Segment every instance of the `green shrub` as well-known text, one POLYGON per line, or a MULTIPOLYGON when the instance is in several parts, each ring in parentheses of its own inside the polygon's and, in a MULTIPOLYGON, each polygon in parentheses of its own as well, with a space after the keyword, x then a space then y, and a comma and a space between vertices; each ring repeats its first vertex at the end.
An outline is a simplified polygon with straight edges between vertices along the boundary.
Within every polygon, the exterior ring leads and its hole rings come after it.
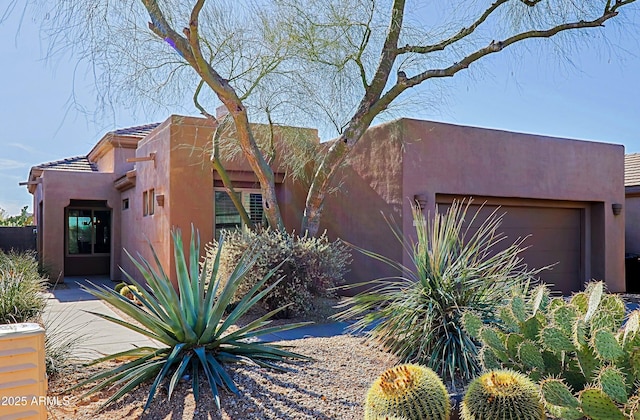
POLYGON ((142 327, 102 314, 94 314, 143 334, 163 344, 161 348, 143 347, 109 355, 94 361, 94 363, 126 357, 129 361, 105 373, 99 373, 76 385, 72 389, 91 383, 98 382, 85 396, 114 385, 122 386, 102 406, 108 405, 146 381, 153 381, 144 410, 149 407, 161 382, 169 379, 168 394, 170 398, 177 383, 186 372, 190 372, 195 399, 199 397, 199 376, 204 373, 219 410, 220 406, 219 386, 239 394, 238 388, 224 367, 226 363, 248 362, 279 369, 274 363, 287 358, 306 358, 285 350, 282 346, 250 341, 258 335, 275 333, 307 324, 303 323, 267 327, 270 318, 283 309, 277 309, 231 332, 230 327, 259 301, 270 293, 278 284, 263 288, 273 272, 257 282, 225 319, 223 315, 245 274, 251 270, 256 258, 249 253, 243 254, 237 263, 236 268, 224 284, 220 283, 219 260, 224 248, 222 240, 210 269, 199 269, 200 240, 192 229, 189 256, 185 255, 180 231, 172 232, 178 287, 176 291, 152 248, 157 268, 145 260, 132 260, 143 276, 151 292, 142 287, 135 279, 128 275, 128 279, 140 292, 133 292, 140 306, 106 286, 85 289, 95 296, 106 301, 138 322, 142 327))
MULTIPOLYGON (((277 279, 284 278, 262 302, 267 310, 272 310, 286 304, 290 306, 281 314, 285 317, 304 315, 315 309, 315 297, 331 297, 335 293, 330 289, 342 282, 350 261, 350 254, 347 246, 340 241, 330 242, 326 235, 316 238, 298 236, 285 232, 266 229, 259 232, 244 229, 225 232, 225 247, 221 253, 220 271, 222 282, 234 270, 241 255, 248 250, 257 254, 257 261, 245 277, 245 281, 239 286, 232 302, 237 302, 261 279, 272 269, 278 266, 276 273, 263 287, 271 286, 277 279)), ((217 242, 207 247, 207 260, 211 263, 218 250, 217 242)))
POLYGON ((0 324, 10 323, 39 322, 46 303, 46 298, 43 294, 47 281, 39 276, 37 264, 32 253, 17 253, 11 252, 7 254, 0 252, 0 324))
POLYGON ((468 206, 455 201, 446 214, 437 214, 428 223, 419 209, 414 208, 413 215, 417 233, 417 242, 409 243, 398 228, 392 226, 397 237, 411 256, 415 267, 406 267, 383 256, 361 249, 363 253, 395 267, 400 274, 396 281, 381 279, 347 287, 367 287, 365 291, 345 300, 342 305, 345 309, 337 315, 337 319, 358 318, 352 328, 357 331, 370 327, 369 336, 407 363, 416 363, 428 366, 450 383, 466 383, 480 372, 477 344, 462 326, 461 318, 464 309, 473 309, 484 320, 491 320, 513 289, 524 289, 540 270, 528 270, 520 258, 522 239, 500 251, 494 248, 504 237, 498 230, 502 218, 494 211, 475 231, 467 230, 465 222, 475 221, 479 214, 467 215, 468 206))

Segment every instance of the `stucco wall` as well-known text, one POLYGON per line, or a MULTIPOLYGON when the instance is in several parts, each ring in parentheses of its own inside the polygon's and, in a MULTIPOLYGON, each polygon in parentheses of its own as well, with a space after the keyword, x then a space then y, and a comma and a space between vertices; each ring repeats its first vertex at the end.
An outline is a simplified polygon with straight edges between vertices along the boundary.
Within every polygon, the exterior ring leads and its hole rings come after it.
MULTIPOLYGON (((591 277, 606 280, 610 290, 616 292, 624 290, 624 214, 615 217, 611 210, 612 203, 622 203, 624 198, 624 147, 619 145, 563 139, 413 120, 406 120, 404 136, 406 152, 404 156, 404 197, 412 197, 416 194, 426 194, 429 199, 427 209, 435 211, 435 194, 443 193, 467 196, 473 195, 495 197, 526 198, 583 202, 588 209, 593 223, 584 227, 592 237, 590 254, 585 256, 591 267, 591 277), (594 240, 597 235, 602 235, 601 240, 594 240)), ((413 230, 405 218, 405 232, 413 230)), ((410 215, 410 208, 404 207, 405 216, 410 215)))
MULTIPOLYGON (((143 216, 143 193, 153 188, 156 194, 169 194, 170 134, 170 125, 168 119, 138 144, 138 148, 135 153, 136 158, 148 157, 152 153, 156 153, 155 161, 151 160, 135 162, 136 178, 136 186, 126 191, 126 196, 130 198, 125 222, 121 227, 123 241, 122 246, 137 258, 138 254, 153 264, 153 257, 148 242, 152 245, 161 261, 168 261, 170 254, 170 216, 168 207, 160 207, 155 202, 154 215, 143 216)), ((138 281, 142 281, 142 277, 129 261, 127 256, 122 252, 123 268, 138 281)), ((164 267, 168 274, 170 267, 164 267)))
MULTIPOLYGON (((323 225, 335 235, 355 244, 379 252, 410 266, 408 255, 403 256, 398 244, 379 214, 393 215, 407 237, 415 237, 410 205, 415 194, 425 194, 428 201, 425 211, 433 214, 436 209, 436 194, 446 194, 539 199, 583 202, 594 222, 588 226, 593 250, 587 257, 596 268, 590 274, 606 280, 611 291, 624 290, 624 215, 614 216, 610 204, 623 202, 624 153, 623 146, 553 138, 414 120, 403 119, 372 128, 356 147, 350 158, 352 165, 342 172, 344 184, 339 194, 326 201, 323 225)), ((379 267, 357 257, 352 268, 351 281, 359 281, 380 277, 379 267)))
MULTIPOLYGON (((392 233, 391 226, 395 226, 402 230, 404 197, 402 190, 403 168, 402 164, 403 156, 402 138, 399 131, 400 123, 394 122, 370 128, 351 154, 347 165, 339 171, 334 182, 341 189, 327 197, 321 221, 321 229, 326 229, 331 239, 340 238, 359 247, 384 255, 396 261, 402 261, 402 250, 392 233), (373 143, 381 147, 372 147, 373 143)), ((353 249, 352 253, 353 261, 346 279, 351 283, 357 283, 381 277, 396 276, 402 274, 381 263, 353 249)))
POLYGON ((116 148, 113 150, 114 156, 114 166, 113 171, 118 178, 134 168, 134 163, 130 162, 127 162, 127 159, 135 157, 135 149, 131 148, 116 148))

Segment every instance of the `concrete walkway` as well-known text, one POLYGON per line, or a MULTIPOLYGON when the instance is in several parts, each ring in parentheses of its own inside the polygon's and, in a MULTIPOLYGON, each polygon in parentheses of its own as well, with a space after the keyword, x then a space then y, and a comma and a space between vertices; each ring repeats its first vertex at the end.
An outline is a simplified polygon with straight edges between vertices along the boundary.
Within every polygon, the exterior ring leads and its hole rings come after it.
MULTIPOLYGON (((56 328, 67 334, 80 337, 81 343, 74 356, 82 358, 95 358, 103 355, 115 353, 138 347, 150 346, 159 347, 157 343, 143 335, 89 313, 86 311, 104 314, 115 317, 120 317, 103 302, 82 289, 80 285, 91 286, 85 277, 66 277, 63 285, 51 289, 47 295, 48 299, 45 314, 45 322, 49 322, 49 328, 56 328)), ((93 284, 113 287, 117 284, 105 277, 94 277, 89 278, 93 284)))
MULTIPOLYGON (((93 358, 144 346, 160 347, 162 343, 157 343, 143 335, 89 313, 86 311, 104 314, 119 318, 119 315, 103 302, 82 289, 82 285, 90 287, 89 281, 94 284, 110 287, 117 285, 107 277, 92 276, 88 279, 84 277, 66 277, 62 286, 53 289, 47 294, 48 300, 45 312, 45 320, 49 320, 49 328, 58 328, 62 331, 77 337, 81 337, 81 345, 74 356, 82 358, 93 358)), ((349 323, 338 322, 325 324, 316 324, 258 337, 258 341, 267 342, 298 339, 312 337, 328 337, 345 334, 349 323)))

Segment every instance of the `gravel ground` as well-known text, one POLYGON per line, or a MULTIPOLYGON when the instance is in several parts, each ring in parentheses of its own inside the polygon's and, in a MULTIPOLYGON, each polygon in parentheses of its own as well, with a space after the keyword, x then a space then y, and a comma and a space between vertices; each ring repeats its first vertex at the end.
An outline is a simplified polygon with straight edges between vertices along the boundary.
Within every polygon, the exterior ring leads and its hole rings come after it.
POLYGON ((73 397, 72 403, 49 406, 50 418, 57 419, 231 419, 291 419, 302 420, 357 419, 363 417, 363 402, 367 389, 377 376, 386 369, 396 364, 397 359, 367 343, 362 337, 340 336, 328 338, 311 338, 279 343, 292 346, 293 351, 312 357, 314 361, 298 361, 282 365, 288 371, 282 372, 245 365, 230 365, 229 371, 241 392, 239 396, 226 392, 221 393, 222 411, 218 413, 207 384, 202 383, 200 399, 196 404, 189 382, 183 382, 177 387, 169 402, 165 390, 160 390, 148 411, 142 416, 142 408, 146 400, 149 386, 142 386, 100 412, 95 413, 101 403, 115 393, 115 389, 102 392, 88 399, 77 400, 82 391, 64 392, 64 388, 97 370, 115 366, 110 364, 88 370, 84 368, 77 369, 75 373, 51 380, 49 386, 50 396, 73 397))

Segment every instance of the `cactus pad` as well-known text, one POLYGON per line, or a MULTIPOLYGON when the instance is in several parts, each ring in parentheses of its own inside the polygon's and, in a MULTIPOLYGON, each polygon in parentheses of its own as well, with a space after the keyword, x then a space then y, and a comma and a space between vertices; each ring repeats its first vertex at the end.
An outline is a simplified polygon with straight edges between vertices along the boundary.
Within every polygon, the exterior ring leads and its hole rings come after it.
POLYGON ((640 330, 640 310, 635 310, 629 314, 624 330, 623 343, 625 346, 628 341, 636 336, 640 330))
POLYGON ((589 347, 585 345, 585 346, 580 347, 576 354, 576 355, 580 369, 583 375, 587 381, 591 381, 595 378, 597 370, 600 366, 600 362, 597 358, 595 352, 589 347))
POLYGON ((583 316, 587 313, 589 300, 588 295, 584 292, 580 292, 573 295, 570 300, 570 304, 574 305, 583 316))
POLYGON ((552 314, 553 321, 557 327, 563 331, 566 335, 571 335, 574 325, 578 317, 578 311, 576 307, 571 305, 566 305, 561 307, 556 308, 552 314))
POLYGON ((507 336, 506 343, 507 352, 511 359, 515 359, 518 357, 519 347, 525 340, 520 334, 512 333, 507 336))
POLYGON ((462 319, 462 323, 464 328, 472 337, 477 338, 480 336, 480 330, 482 329, 483 323, 481 318, 471 312, 468 311, 463 314, 462 319))
POLYGON ((612 295, 606 295, 602 297, 598 310, 591 319, 591 326, 592 330, 601 329, 606 329, 613 332, 617 331, 622 324, 626 314, 626 310, 624 302, 618 296, 612 295))
POLYGON ((556 327, 549 326, 544 328, 541 333, 542 341, 544 345, 548 350, 554 352, 567 351, 574 351, 575 347, 573 341, 560 329, 556 327))
POLYGON ((604 282, 595 282, 591 283, 587 286, 586 292, 588 296, 588 306, 587 311, 584 317, 585 321, 589 321, 596 313, 601 302, 604 291, 604 282))
POLYGON ((503 323, 507 330, 514 331, 519 330, 519 322, 513 312, 511 308, 507 306, 503 306, 498 310, 499 317, 503 323))
POLYGON ((625 420, 625 416, 611 399, 611 398, 599 389, 592 388, 583 390, 579 395, 579 399, 581 403, 581 407, 584 414, 593 420, 625 420))
POLYGON ((572 392, 570 389, 562 380, 550 378, 545 380, 541 383, 541 391, 544 398, 545 402, 551 405, 567 408, 578 408, 580 404, 578 400, 574 397, 572 392))
POLYGON ((408 364, 394 367, 387 370, 375 381, 367 393, 365 405, 365 420, 400 419, 406 419, 447 420, 450 414, 450 405, 448 393, 440 378, 430 369, 421 365, 408 364))
POLYGON ((513 371, 505 370, 497 370, 488 372, 471 382, 462 403, 461 415, 463 420, 482 420, 505 419, 534 420, 542 420, 546 419, 544 408, 540 399, 538 387, 524 375, 513 371))
POLYGON ((597 378, 597 382, 602 390, 613 400, 623 404, 628 401, 627 390, 624 376, 620 370, 612 366, 606 366, 601 369, 597 378))
POLYGON ((481 350, 479 355, 481 363, 485 370, 499 369, 502 368, 502 365, 495 353, 488 347, 483 347, 481 350))
POLYGON ((623 350, 613 333, 605 329, 602 329, 595 332, 592 339, 594 348, 597 356, 601 359, 607 361, 614 361, 623 355, 623 350))
POLYGON ((518 357, 525 367, 531 369, 535 368, 539 370, 545 370, 545 363, 541 353, 539 347, 529 340, 523 341, 518 350, 518 357))
POLYGON ((523 298, 519 296, 517 296, 512 299, 511 304, 511 309, 518 322, 523 322, 528 318, 525 302, 523 298))
POLYGON ((549 296, 549 292, 548 288, 544 285, 540 285, 535 288, 531 294, 532 298, 532 314, 535 315, 540 310, 544 310, 548 304, 549 296))
POLYGON ((542 324, 538 316, 532 316, 523 323, 521 327, 521 331, 524 337, 531 340, 537 340, 540 332, 542 328, 542 324))

